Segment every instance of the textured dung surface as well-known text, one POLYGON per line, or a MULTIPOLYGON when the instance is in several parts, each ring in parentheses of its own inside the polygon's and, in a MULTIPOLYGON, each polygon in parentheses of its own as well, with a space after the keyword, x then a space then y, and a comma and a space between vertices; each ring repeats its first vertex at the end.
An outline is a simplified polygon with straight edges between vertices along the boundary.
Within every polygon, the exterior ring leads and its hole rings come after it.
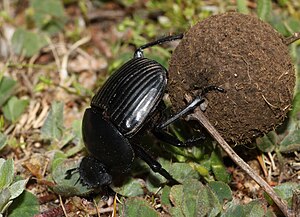
POLYGON ((287 47, 283 42, 281 35, 274 30, 270 25, 252 16, 235 13, 227 13, 213 16, 193 26, 186 34, 174 52, 170 61, 168 92, 175 110, 185 107, 185 94, 195 95, 204 87, 211 85, 217 85, 222 87, 226 90, 226 94, 213 92, 207 93, 208 105, 205 114, 227 141, 233 144, 250 142, 254 138, 268 132, 281 123, 290 108, 295 80, 295 73, 287 47))

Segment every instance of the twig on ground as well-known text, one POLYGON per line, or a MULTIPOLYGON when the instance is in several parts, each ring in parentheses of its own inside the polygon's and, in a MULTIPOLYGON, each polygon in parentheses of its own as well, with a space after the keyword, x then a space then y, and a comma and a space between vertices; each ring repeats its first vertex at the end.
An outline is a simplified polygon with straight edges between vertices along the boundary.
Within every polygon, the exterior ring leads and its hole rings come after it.
POLYGON ((61 63, 59 57, 59 55, 55 46, 52 41, 52 39, 48 36, 45 37, 48 43, 49 43, 49 47, 52 52, 57 68, 58 70, 60 67, 61 63))
POLYGON ((68 216, 66 209, 62 200, 61 195, 59 195, 59 198, 60 204, 62 208, 63 212, 65 216, 65 217, 69 217, 68 216))
POLYGON ((188 120, 195 120, 199 122, 210 134, 219 144, 232 160, 255 181, 259 184, 259 186, 263 188, 263 189, 273 200, 277 205, 282 212, 286 217, 294 217, 296 216, 293 212, 289 210, 287 205, 286 202, 279 198, 273 189, 265 180, 255 173, 255 172, 243 159, 239 157, 214 127, 205 116, 201 110, 197 109, 196 108, 195 112, 187 117, 188 120))
POLYGON ((285 38, 283 42, 287 45, 289 45, 296 41, 300 39, 300 32, 296 32, 298 33, 294 33, 294 34, 290 36, 285 38))
POLYGON ((70 48, 67 52, 63 57, 60 70, 59 70, 60 72, 61 84, 63 84, 65 79, 67 78, 68 74, 67 68, 68 62, 69 57, 72 52, 82 45, 90 41, 91 37, 92 36, 87 36, 77 41, 76 43, 72 44, 70 48))
POLYGON ((296 190, 293 192, 292 205, 292 210, 294 214, 295 212, 295 217, 300 217, 300 190, 296 190))
MULTIPOLYGON (((56 207, 45 211, 39 214, 34 215, 34 217, 52 217, 63 216, 64 214, 64 210, 63 212, 62 206, 58 206, 60 207, 56 207)), ((67 213, 68 212, 69 212, 74 209, 74 205, 70 203, 68 203, 64 205, 64 207, 67 213)))
POLYGON ((125 15, 126 17, 126 11, 122 10, 98 10, 91 12, 87 14, 87 19, 91 21, 94 20, 115 20, 122 19, 125 15))

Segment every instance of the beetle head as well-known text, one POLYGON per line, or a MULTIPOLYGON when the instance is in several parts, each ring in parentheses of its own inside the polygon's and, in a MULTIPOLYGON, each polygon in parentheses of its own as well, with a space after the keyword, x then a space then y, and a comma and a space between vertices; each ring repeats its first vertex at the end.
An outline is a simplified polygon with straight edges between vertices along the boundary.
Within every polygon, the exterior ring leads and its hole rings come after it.
POLYGON ((107 173, 107 169, 106 168, 101 162, 96 159, 92 157, 84 157, 81 162, 79 167, 79 171, 80 177, 82 184, 86 185, 90 188, 98 188, 102 186, 106 186, 110 185, 112 181, 112 177, 111 175, 107 173))

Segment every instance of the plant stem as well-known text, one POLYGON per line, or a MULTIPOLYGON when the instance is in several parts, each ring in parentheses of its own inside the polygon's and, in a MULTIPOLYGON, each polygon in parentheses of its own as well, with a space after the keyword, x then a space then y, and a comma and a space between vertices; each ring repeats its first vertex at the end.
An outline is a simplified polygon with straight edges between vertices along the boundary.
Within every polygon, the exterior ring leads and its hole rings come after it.
POLYGON ((36 64, 19 63, 9 63, 8 62, 7 67, 12 68, 33 68, 40 69, 51 70, 55 69, 55 66, 44 65, 36 64))
POLYGON ((252 179, 258 183, 261 188, 268 194, 277 205, 282 212, 286 217, 295 217, 294 213, 288 209, 287 203, 280 198, 279 198, 275 191, 273 189, 265 180, 255 173, 255 172, 243 159, 239 157, 214 127, 205 116, 203 112, 196 108, 195 112, 187 117, 188 120, 197 120, 210 134, 219 144, 228 155, 237 165, 241 167, 241 169, 249 175, 252 179))
POLYGON ((294 33, 294 34, 290 36, 285 38, 283 42, 284 42, 287 46, 300 39, 300 32, 296 32, 298 33, 294 33))

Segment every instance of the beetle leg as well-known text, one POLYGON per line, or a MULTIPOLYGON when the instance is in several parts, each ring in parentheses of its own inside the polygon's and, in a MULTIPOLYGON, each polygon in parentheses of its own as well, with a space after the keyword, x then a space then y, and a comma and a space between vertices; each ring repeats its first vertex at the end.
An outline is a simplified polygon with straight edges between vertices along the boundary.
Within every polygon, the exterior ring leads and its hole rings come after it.
POLYGON ((182 39, 183 37, 183 33, 180 33, 182 34, 168 36, 158 39, 152 42, 148 43, 144 45, 143 45, 137 49, 136 50, 134 54, 134 58, 138 58, 143 57, 143 50, 150 47, 168 42, 175 40, 182 39))
POLYGON ((212 91, 217 91, 222 92, 226 91, 222 88, 217 86, 209 86, 205 88, 204 88, 199 96, 196 97, 193 101, 188 104, 189 105, 163 123, 157 126, 153 132, 154 135, 161 140, 178 147, 188 146, 199 140, 201 140, 205 138, 206 137, 202 137, 191 139, 186 140, 188 141, 183 142, 178 139, 175 137, 169 134, 162 129, 164 129, 169 125, 177 120, 190 113, 198 106, 204 102, 204 100, 203 96, 209 92, 212 91))
POLYGON ((146 162, 153 171, 158 173, 167 179, 169 185, 172 185, 181 184, 171 176, 161 165, 161 164, 151 157, 144 149, 137 145, 132 145, 132 146, 134 149, 137 156, 146 162))
POLYGON ((163 123, 157 126, 157 129, 161 130, 165 128, 172 123, 191 112, 198 106, 202 103, 204 102, 204 98, 200 97, 202 96, 197 96, 189 105, 179 112, 173 116, 163 123))
POLYGON ((214 90, 215 91, 224 92, 226 91, 222 88, 217 86, 209 86, 205 88, 204 88, 199 96, 196 97, 193 101, 189 103, 187 107, 186 107, 181 111, 176 114, 165 122, 161 124, 156 128, 161 129, 163 129, 180 118, 184 116, 185 116, 191 112, 198 106, 204 102, 204 100, 203 96, 209 92, 214 90))
POLYGON ((126 197, 120 194, 115 192, 110 186, 106 185, 104 186, 102 186, 102 190, 104 194, 101 199, 105 201, 107 201, 111 195, 113 197, 117 196, 119 198, 124 197, 126 197))
POLYGON ((206 137, 202 136, 195 138, 189 139, 183 142, 179 140, 179 139, 172 135, 168 133, 161 129, 155 129, 152 133, 159 139, 162 141, 163 141, 174 146, 181 147, 185 147, 190 146, 196 144, 194 143, 200 140, 204 140, 205 138, 206 137))

